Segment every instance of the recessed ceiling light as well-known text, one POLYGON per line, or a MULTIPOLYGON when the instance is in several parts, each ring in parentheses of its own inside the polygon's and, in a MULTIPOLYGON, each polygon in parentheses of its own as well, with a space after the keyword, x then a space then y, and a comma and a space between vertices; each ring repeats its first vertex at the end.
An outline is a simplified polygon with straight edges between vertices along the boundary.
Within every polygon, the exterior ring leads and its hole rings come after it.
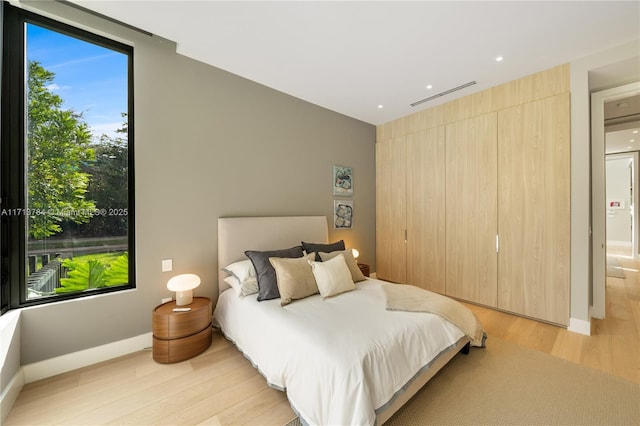
POLYGON ((383 107, 382 103, 381 105, 380 103, 377 107, 380 109, 384 108, 383 107))
POLYGON ((628 142, 632 143, 635 142, 635 139, 632 139, 628 142))
POLYGON ((503 57, 501 56, 499 56, 495 58, 496 62, 500 62, 503 61, 503 57))
POLYGON ((631 133, 636 134, 638 134, 639 131, 637 130, 635 130, 631 133))
POLYGON ((627 149, 632 149, 632 146, 627 146, 627 149))
POLYGON ((429 85, 426 86, 426 88, 430 90, 430 88, 431 90, 433 86, 429 84, 429 85))

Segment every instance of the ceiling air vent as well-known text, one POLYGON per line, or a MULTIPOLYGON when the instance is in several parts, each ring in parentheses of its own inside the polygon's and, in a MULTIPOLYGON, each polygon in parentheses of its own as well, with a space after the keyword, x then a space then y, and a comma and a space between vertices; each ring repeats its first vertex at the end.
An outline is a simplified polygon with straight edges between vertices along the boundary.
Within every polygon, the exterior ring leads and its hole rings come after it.
POLYGON ((467 83, 466 83, 456 87, 439 93, 424 99, 415 102, 410 104, 410 105, 414 107, 418 105, 432 100, 449 94, 465 88, 476 84, 476 81, 472 81, 467 83))

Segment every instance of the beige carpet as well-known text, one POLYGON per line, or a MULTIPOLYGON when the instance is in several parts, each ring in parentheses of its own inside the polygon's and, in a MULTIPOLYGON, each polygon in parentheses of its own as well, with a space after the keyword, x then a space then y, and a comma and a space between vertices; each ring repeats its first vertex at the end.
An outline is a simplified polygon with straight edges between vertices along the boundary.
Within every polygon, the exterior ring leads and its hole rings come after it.
MULTIPOLYGON (((640 386, 630 382, 536 351, 527 349, 490 336, 485 349, 472 348, 468 356, 458 354, 450 363, 387 422, 384 426, 450 425, 640 425, 640 386)), ((299 424, 297 418, 291 425, 299 424)))
POLYGON ((607 256, 607 276, 612 277, 625 279, 626 277, 625 273, 622 267, 617 258, 609 256, 607 256))

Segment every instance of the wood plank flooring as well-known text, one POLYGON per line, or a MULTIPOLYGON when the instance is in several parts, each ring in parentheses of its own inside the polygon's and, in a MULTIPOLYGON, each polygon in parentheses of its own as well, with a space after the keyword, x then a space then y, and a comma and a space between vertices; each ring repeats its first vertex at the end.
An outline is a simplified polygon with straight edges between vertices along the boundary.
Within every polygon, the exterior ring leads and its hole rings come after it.
POLYGON ((465 303, 478 316, 489 336, 493 336, 570 361, 640 384, 640 262, 628 257, 616 257, 625 271, 626 279, 607 277, 606 294, 606 318, 602 320, 592 319, 592 336, 586 336, 570 332, 563 328, 544 323, 465 303))
MULTIPOLYGON (((71 424, 76 425, 119 424, 284 425, 295 417, 284 393, 268 387, 264 379, 242 354, 215 331, 212 345, 206 352, 188 361, 175 364, 158 364, 153 361, 150 351, 143 351, 25 385, 4 424, 11 425, 71 424)), ((489 335, 599 370, 640 384, 640 275, 638 262, 621 256, 620 262, 625 270, 626 279, 607 278, 607 319, 592 321, 592 337, 569 332, 562 328, 474 305, 466 304, 482 321, 489 335)))
POLYGON ((223 424, 263 424, 284 425, 295 417, 284 393, 268 387, 264 379, 240 352, 219 333, 215 331, 212 345, 206 352, 188 361, 172 364, 159 364, 153 361, 151 351, 143 351, 25 385, 5 422, 6 425, 67 424, 79 425, 116 424, 223 424))

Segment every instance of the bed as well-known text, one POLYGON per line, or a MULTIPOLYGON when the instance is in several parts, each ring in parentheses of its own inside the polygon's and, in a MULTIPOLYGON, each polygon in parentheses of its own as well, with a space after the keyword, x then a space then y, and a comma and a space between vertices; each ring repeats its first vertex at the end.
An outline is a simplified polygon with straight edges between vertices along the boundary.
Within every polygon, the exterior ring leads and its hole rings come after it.
MULTIPOLYGON (((323 300, 318 294, 282 306, 279 299, 257 301, 255 296, 241 297, 225 283, 228 273, 221 271, 219 277, 219 296, 214 315, 215 322, 227 338, 249 359, 272 387, 286 392, 291 405, 303 424, 336 425, 382 424, 460 351, 469 346, 470 338, 457 326, 437 315, 413 312, 391 311, 385 309, 383 286, 391 284, 369 278, 356 284, 356 289, 323 300)), ((272 250, 300 245, 302 241, 328 243, 327 219, 323 216, 219 218, 218 223, 218 268, 246 258, 244 250, 272 250)))

